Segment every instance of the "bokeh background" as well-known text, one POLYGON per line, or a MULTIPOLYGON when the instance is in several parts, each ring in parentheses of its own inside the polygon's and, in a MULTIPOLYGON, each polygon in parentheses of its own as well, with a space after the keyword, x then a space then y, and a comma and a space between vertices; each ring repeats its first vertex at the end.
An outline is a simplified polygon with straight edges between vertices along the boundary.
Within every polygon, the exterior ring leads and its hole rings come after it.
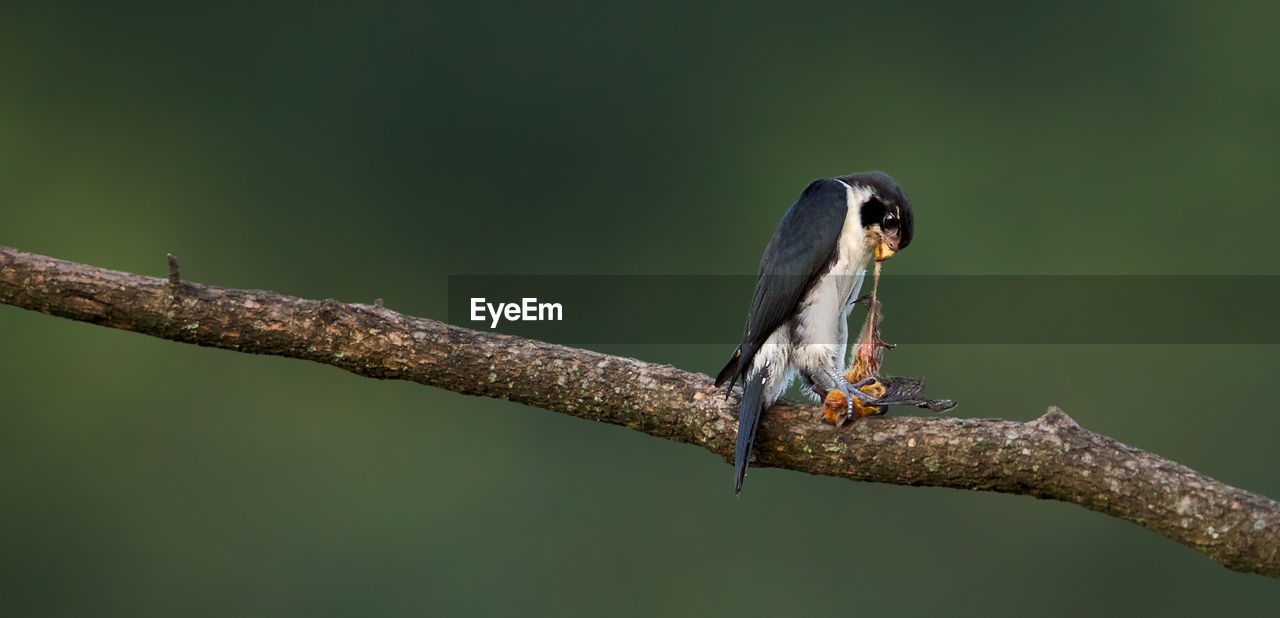
MULTIPOLYGON (((3 5, 0 19, 0 244, 106 267, 162 276, 166 251, 177 254, 189 280, 387 305, 409 314, 444 318, 447 276, 485 274, 751 274, 778 217, 811 178, 882 168, 902 182, 917 209, 917 241, 888 265, 900 274, 1280 274, 1274 175, 1280 159, 1280 44, 1274 36, 1280 5, 1263 3, 703 3, 263 3, 3 5)), ((741 499, 731 495, 729 466, 706 451, 518 405, 352 376, 330 367, 177 344, 0 306, 0 609, 9 616, 444 615, 764 615, 1237 614, 1274 608, 1280 583, 1223 569, 1194 551, 1132 525, 1070 505, 1005 495, 863 484, 778 470, 754 470, 741 499)), ((1274 345, 918 345, 892 351, 886 366, 962 402, 955 414, 1028 420, 1057 404, 1084 425, 1250 490, 1280 497, 1280 417, 1273 408, 1274 345)), ((713 373, 732 346, 609 344, 596 349, 713 373)), ((1186 299, 1211 314, 1219 300, 1186 290, 1186 299)), ((1063 298, 1089 311, 1106 309, 1098 299, 1063 298)), ((740 329, 748 290, 725 328, 740 329)))

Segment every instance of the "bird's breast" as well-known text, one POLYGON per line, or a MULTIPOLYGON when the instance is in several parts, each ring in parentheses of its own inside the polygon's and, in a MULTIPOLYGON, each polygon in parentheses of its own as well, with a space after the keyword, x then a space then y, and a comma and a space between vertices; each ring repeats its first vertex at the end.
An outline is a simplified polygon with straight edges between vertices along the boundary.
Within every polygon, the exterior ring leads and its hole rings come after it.
MULTIPOLYGON (((857 209, 850 206, 831 265, 819 278, 802 301, 795 326, 797 342, 812 345, 837 345, 841 343, 839 326, 847 319, 850 298, 858 293, 865 269, 870 260, 870 252, 867 247, 865 231, 861 226, 857 209)), ((850 198, 852 203, 858 203, 856 194, 850 198)))

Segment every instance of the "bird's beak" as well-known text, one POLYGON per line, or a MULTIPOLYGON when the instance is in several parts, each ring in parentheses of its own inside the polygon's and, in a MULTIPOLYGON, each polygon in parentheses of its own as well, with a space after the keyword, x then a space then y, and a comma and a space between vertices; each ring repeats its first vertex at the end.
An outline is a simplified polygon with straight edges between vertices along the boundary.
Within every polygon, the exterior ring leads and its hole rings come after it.
POLYGON ((894 255, 897 249, 897 242, 889 239, 885 239, 875 246, 874 257, 877 262, 886 260, 894 255))

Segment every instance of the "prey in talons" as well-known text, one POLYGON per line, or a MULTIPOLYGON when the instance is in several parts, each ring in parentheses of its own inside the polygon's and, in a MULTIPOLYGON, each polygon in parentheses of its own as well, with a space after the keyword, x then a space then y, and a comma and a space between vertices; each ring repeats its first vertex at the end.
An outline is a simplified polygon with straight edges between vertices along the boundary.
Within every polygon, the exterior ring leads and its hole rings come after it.
POLYGON ((882 341, 879 331, 881 316, 881 304, 877 297, 881 262, 876 262, 873 278, 873 292, 865 302, 868 308, 866 317, 858 339, 852 349, 849 368, 843 376, 855 389, 851 393, 841 389, 818 394, 823 397, 823 407, 816 416, 839 426, 866 416, 886 414, 889 403, 884 400, 886 392, 885 386, 878 378, 884 350, 894 347, 882 341))
POLYGON ((924 396, 922 381, 914 378, 879 378, 884 351, 896 347, 883 341, 879 327, 883 316, 881 303, 878 298, 878 287, 881 271, 881 260, 877 259, 873 275, 872 293, 856 301, 868 305, 867 314, 858 340, 852 348, 850 366, 844 377, 858 389, 851 398, 844 390, 831 390, 824 394, 823 407, 815 417, 839 426, 866 417, 886 414, 889 405, 910 405, 942 412, 955 406, 950 400, 931 400, 924 396))

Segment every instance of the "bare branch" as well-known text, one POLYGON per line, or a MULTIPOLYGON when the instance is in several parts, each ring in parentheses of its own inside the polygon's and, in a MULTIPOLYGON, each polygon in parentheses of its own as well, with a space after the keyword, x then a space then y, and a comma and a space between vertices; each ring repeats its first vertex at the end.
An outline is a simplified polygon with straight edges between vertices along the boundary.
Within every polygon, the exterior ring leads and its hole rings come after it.
MULTIPOLYGON (((0 303, 186 343, 317 361, 368 377, 410 380, 462 393, 506 399, 583 418, 625 426, 651 435, 702 446, 729 461, 733 452, 737 396, 726 399, 706 375, 636 360, 504 335, 479 332, 397 313, 381 306, 301 299, 268 291, 221 288, 177 280, 176 261, 170 260, 169 280, 91 267, 0 246, 0 303)), ((907 417, 869 418, 841 430, 813 422, 810 407, 784 401, 768 413, 757 441, 757 464, 866 481, 1006 492, 1070 502, 1126 520, 1194 548, 1231 569, 1280 577, 1280 503, 1227 485, 1168 460, 1084 429, 1056 407, 1029 424, 1005 420, 907 417)))

